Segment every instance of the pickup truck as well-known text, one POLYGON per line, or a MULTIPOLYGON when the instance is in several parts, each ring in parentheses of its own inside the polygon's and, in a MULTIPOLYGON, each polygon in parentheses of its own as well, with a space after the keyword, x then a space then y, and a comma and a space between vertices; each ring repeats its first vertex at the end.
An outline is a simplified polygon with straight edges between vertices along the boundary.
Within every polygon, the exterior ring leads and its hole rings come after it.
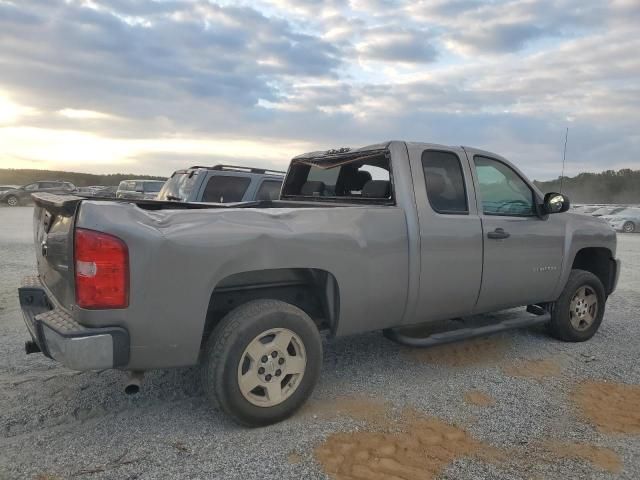
POLYGON ((518 169, 501 156, 473 148, 394 141, 353 149, 343 148, 300 155, 291 160, 279 199, 236 203, 196 203, 153 200, 104 200, 36 193, 34 221, 38 276, 25 278, 18 294, 31 340, 26 343, 27 352, 41 352, 74 370, 117 368, 131 372, 125 392, 137 392, 144 370, 200 364, 206 397, 237 421, 248 426, 266 425, 289 417, 310 395, 322 369, 322 338, 382 330, 387 337, 407 345, 426 346, 544 322, 552 335, 567 342, 585 341, 595 334, 604 318, 605 302, 616 286, 621 264, 616 258, 616 234, 604 220, 566 212, 570 201, 560 193, 542 194, 518 169), (471 325, 420 336, 411 335, 411 328, 521 306, 528 308, 515 318, 471 325))

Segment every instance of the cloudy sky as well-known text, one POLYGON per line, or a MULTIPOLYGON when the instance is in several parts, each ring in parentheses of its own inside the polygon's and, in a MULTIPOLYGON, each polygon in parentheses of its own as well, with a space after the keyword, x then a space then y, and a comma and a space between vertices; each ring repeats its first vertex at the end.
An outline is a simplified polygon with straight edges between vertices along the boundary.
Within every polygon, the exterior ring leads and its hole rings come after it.
POLYGON ((514 1, 436 0, 415 1, 371 0, 262 0, 241 2, 204 0, 0 0, 0 167, 61 169, 90 172, 125 172, 163 174, 187 165, 229 162, 282 168, 297 152, 346 146, 360 146, 393 138, 477 146, 505 154, 534 178, 547 179, 559 176, 565 127, 569 127, 567 173, 640 166, 640 0, 591 1, 579 0, 518 0, 514 1))

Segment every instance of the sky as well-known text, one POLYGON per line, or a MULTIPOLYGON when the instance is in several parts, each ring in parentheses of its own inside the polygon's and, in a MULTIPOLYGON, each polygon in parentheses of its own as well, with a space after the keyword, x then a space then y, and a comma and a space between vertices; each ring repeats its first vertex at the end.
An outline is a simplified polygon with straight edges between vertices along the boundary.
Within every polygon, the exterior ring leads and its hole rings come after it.
POLYGON ((0 168, 37 168, 102 173, 121 172, 162 175, 187 166, 222 163, 282 168, 298 153, 348 146, 355 147, 395 139, 480 147, 506 156, 532 178, 543 180, 560 176, 565 130, 569 128, 566 173, 640 167, 640 0, 589 1, 585 0, 514 0, 481 2, 473 0, 394 1, 390 0, 258 0, 254 1, 172 0, 0 0, 0 168))

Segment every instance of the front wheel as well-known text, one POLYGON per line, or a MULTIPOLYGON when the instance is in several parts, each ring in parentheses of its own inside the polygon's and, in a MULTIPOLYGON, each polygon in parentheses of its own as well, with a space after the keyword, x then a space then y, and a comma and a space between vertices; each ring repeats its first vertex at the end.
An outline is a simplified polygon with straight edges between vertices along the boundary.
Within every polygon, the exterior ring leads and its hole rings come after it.
POLYGON ((606 297, 604 288, 599 278, 592 273, 584 270, 575 269, 570 272, 568 280, 562 293, 553 306, 549 330, 552 336, 567 342, 579 342, 588 340, 596 333, 602 321, 605 308, 606 297))
POLYGON ((309 316, 297 307, 278 300, 254 300, 238 307, 227 314, 216 327, 208 340, 203 361, 203 381, 206 394, 210 401, 238 422, 248 426, 263 426, 278 422, 292 415, 309 397, 319 377, 322 360, 322 345, 320 335, 316 326, 309 316))
POLYGON ((628 221, 624 223, 622 228, 623 232, 628 233, 632 233, 634 232, 636 227, 633 221, 628 221))
POLYGON ((15 195, 11 195, 7 197, 6 201, 8 205, 12 207, 19 206, 19 199, 15 195))

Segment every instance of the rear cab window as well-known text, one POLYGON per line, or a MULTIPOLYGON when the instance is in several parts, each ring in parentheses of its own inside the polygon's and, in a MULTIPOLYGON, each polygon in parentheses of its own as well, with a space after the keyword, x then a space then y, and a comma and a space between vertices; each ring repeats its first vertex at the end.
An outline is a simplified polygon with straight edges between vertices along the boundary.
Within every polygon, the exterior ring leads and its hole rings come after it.
POLYGON ((390 155, 387 149, 381 150, 331 153, 309 158, 304 157, 293 159, 282 190, 282 199, 293 199, 336 202, 393 204, 394 202, 390 155))
POLYGON ((468 203, 464 177, 461 163, 459 157, 453 152, 430 150, 424 150, 421 159, 429 203, 434 211, 441 214, 468 214, 468 203))

